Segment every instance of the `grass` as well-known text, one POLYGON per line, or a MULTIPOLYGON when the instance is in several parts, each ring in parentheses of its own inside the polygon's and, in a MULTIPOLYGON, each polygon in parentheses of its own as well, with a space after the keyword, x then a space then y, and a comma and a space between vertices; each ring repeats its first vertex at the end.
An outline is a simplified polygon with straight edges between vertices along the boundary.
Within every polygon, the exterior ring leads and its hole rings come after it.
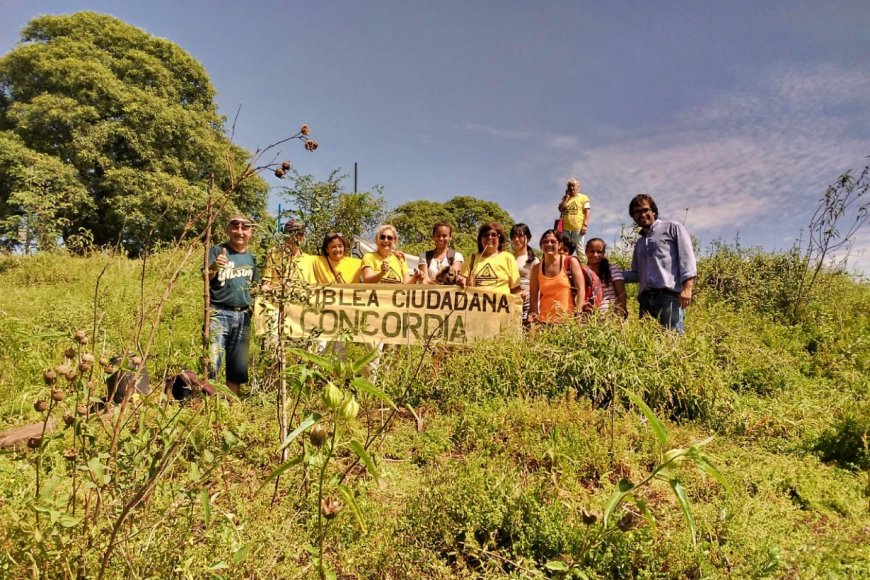
MULTIPOLYGON (((468 348, 399 349, 385 353, 378 385, 395 399, 405 391, 425 429, 405 410, 371 450, 380 478, 353 467, 347 479, 367 529, 364 534, 347 505, 328 528, 326 563, 339 577, 635 577, 870 577, 870 514, 867 461, 870 287, 837 274, 827 274, 820 296, 795 324, 784 322, 781 285, 765 285, 782 267, 782 257, 754 253, 749 261, 732 249, 721 249, 701 262, 702 279, 683 339, 635 319, 624 325, 603 320, 536 333, 522 340, 487 341, 468 348), (656 468, 661 451, 648 421, 626 401, 624 388, 641 394, 662 420, 679 448, 715 435, 707 448, 728 484, 727 488, 691 469, 679 468, 700 536, 694 549, 684 515, 666 482, 656 480, 638 492, 654 520, 626 532, 583 522, 583 510, 602 512, 619 479, 640 480, 656 468), (421 356, 423 372, 412 378, 410 369, 421 356)), ((107 577, 314 577, 318 509, 311 467, 290 469, 281 477, 275 502, 272 485, 260 487, 280 461, 274 403, 263 353, 255 352, 250 393, 233 406, 213 399, 179 406, 149 398, 119 434, 117 450, 110 453, 112 432, 77 424, 44 443, 41 485, 57 485, 35 498, 36 450, 0 454, 0 576, 97 576, 110 533, 130 497, 153 480, 153 488, 122 523, 107 564, 107 577), (70 447, 106 463, 108 482, 100 486, 101 507, 79 505, 74 515, 65 502, 74 481, 94 481, 94 467, 63 458, 70 447), (65 526, 53 517, 97 515, 65 526), (173 458, 159 478, 152 472, 162 457, 173 458)), ((160 296, 184 252, 182 248, 152 256, 140 284, 141 264, 113 255, 0 257, 0 429, 40 420, 32 402, 49 395, 41 371, 60 362, 74 329, 87 328, 95 356, 135 351, 145 344, 160 296)), ((147 364, 154 386, 176 369, 195 368, 199 346, 200 291, 198 265, 193 257, 164 305, 147 364)), ((381 402, 364 396, 352 434, 362 440, 388 415, 381 402)), ((329 472, 349 469, 356 455, 341 444, 329 472)), ((316 409, 318 389, 306 387, 301 406, 316 409)), ((74 411, 73 383, 61 408, 74 411)), ((291 383, 303 367, 290 365, 291 383)))

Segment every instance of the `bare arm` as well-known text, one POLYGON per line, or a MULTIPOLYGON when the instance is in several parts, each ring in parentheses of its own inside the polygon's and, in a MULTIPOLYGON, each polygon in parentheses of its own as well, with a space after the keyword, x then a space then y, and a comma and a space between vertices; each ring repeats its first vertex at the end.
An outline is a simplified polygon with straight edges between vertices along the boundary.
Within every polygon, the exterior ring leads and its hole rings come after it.
POLYGON ((583 310, 585 293, 585 279, 579 261, 576 257, 571 256, 568 260, 576 291, 575 298, 575 312, 580 314, 583 310))
POLYGON ((530 275, 530 292, 529 303, 530 307, 529 314, 529 320, 536 323, 539 319, 539 298, 538 275, 541 266, 540 262, 533 266, 530 275))
POLYGON ((692 301, 692 297, 694 278, 689 278, 682 282, 682 288, 680 294, 680 305, 682 308, 686 308, 690 305, 692 301))
POLYGON ((615 308, 618 313, 624 318, 627 318, 627 299, 626 295, 625 284, 623 280, 614 280, 613 283, 617 298, 615 308))

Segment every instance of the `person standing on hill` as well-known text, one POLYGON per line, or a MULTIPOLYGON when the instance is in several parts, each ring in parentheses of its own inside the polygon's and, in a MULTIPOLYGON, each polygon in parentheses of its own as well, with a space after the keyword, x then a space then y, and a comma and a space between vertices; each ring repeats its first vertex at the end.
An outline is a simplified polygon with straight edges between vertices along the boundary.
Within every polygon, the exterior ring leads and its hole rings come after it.
POLYGON ((266 262, 263 274, 264 288, 280 288, 281 284, 289 285, 293 281, 306 284, 313 284, 317 283, 314 271, 315 256, 304 253, 301 248, 305 241, 305 226, 303 222, 291 219, 283 225, 284 242, 283 246, 273 248, 266 257, 266 262))
POLYGON ((563 232, 570 236, 578 250, 582 251, 585 246, 585 235, 590 221, 590 204, 588 196, 580 192, 580 183, 578 179, 572 177, 567 183, 566 191, 558 207, 563 220, 563 232))
POLYGON ((248 381, 248 357, 252 303, 250 291, 251 285, 260 279, 254 256, 248 250, 248 244, 252 234, 253 224, 247 217, 236 214, 230 218, 226 230, 229 241, 210 248, 208 272, 210 281, 210 359, 209 378, 214 380, 219 372, 225 355, 226 359, 226 385, 233 393, 239 394, 240 385, 248 381))
POLYGON ((684 226, 676 222, 661 220, 654 199, 646 194, 639 194, 632 199, 629 206, 629 214, 640 229, 640 236, 634 247, 631 270, 623 271, 625 282, 639 282, 638 300, 641 316, 648 315, 658 320, 664 327, 684 333, 685 309, 691 304, 694 279, 697 275, 696 260, 690 236, 684 226))

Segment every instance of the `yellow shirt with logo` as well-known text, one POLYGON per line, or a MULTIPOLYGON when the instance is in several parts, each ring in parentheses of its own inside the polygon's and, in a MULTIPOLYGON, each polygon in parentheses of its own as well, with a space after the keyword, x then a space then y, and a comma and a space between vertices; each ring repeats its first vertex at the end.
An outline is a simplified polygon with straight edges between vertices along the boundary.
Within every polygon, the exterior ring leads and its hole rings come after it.
POLYGON ((390 255, 385 259, 376 252, 366 253, 362 260, 362 268, 369 267, 373 270, 375 274, 380 273, 382 264, 386 261, 388 265, 388 271, 378 283, 403 284, 408 273, 408 265, 406 261, 400 260, 394 255, 390 255))
POLYGON ((317 284, 314 272, 314 264, 316 256, 302 253, 294 257, 282 248, 275 248, 267 256, 262 280, 274 285, 280 284, 282 280, 291 281, 299 281, 309 284, 317 284))
POLYGON ((589 197, 582 193, 579 193, 575 196, 569 197, 564 204, 564 209, 562 213, 563 219, 563 227, 565 231, 581 231, 584 224, 584 209, 589 207, 589 197))
POLYGON ((334 284, 348 284, 359 283, 359 277, 363 261, 358 258, 347 256, 343 257, 338 263, 331 262, 328 257, 322 256, 317 256, 314 262, 314 274, 318 283, 327 285, 334 284))
POLYGON ((470 269, 473 265, 474 287, 478 287, 496 291, 500 293, 509 294, 511 289, 520 285, 520 274, 516 260, 512 253, 503 251, 487 257, 478 254, 470 261, 466 261, 463 266, 462 275, 469 278, 470 269))

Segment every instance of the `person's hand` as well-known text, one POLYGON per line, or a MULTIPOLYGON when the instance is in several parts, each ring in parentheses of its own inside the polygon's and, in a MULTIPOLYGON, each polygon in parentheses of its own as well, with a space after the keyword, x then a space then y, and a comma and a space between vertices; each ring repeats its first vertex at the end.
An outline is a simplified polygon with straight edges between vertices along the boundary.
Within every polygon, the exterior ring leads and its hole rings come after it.
POLYGON ((400 250, 395 250, 395 248, 392 252, 392 253, 397 259, 401 261, 405 261, 405 253, 400 250))
POLYGON ((680 307, 684 309, 690 305, 692 301, 692 286, 684 286, 681 291, 679 297, 680 307))
POLYGON ((225 268, 228 263, 227 250, 225 246, 222 250, 221 254, 217 256, 215 262, 219 269, 225 268))
POLYGON ((389 266, 386 260, 382 262, 380 270, 382 275, 386 275, 389 271, 389 266))
POLYGON ((458 277, 457 275, 457 285, 462 288, 465 289, 467 285, 467 278, 463 276, 459 275, 458 277))

